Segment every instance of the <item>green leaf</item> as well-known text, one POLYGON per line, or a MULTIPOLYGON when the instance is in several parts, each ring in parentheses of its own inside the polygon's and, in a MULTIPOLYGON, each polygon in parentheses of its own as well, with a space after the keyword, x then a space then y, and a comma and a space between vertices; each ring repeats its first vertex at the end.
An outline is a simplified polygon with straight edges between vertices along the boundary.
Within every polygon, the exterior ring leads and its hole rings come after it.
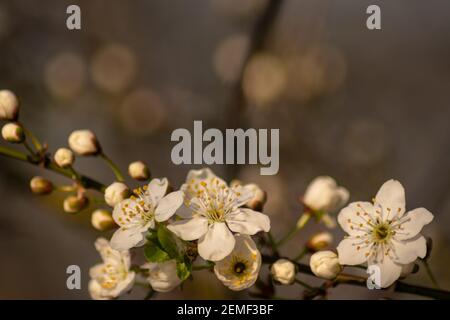
POLYGON ((171 258, 175 259, 179 262, 184 262, 184 258, 186 249, 186 244, 173 233, 169 230, 168 230, 166 226, 161 224, 158 228, 157 233, 159 242, 163 250, 168 253, 171 258))
POLYGON ((190 275, 191 273, 191 266, 189 263, 181 262, 177 262, 177 274, 178 278, 182 281, 186 280, 190 275))
POLYGON ((170 260, 171 259, 168 253, 164 251, 156 244, 152 242, 150 242, 145 246, 144 250, 144 254, 146 258, 149 262, 158 262, 158 263, 170 260))

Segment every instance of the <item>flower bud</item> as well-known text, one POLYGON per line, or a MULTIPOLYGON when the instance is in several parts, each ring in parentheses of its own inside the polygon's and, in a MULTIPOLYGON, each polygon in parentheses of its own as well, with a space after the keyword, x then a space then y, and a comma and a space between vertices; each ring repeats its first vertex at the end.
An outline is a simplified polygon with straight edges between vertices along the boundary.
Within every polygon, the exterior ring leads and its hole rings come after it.
POLYGON ((146 164, 144 162, 140 161, 136 161, 136 162, 131 163, 128 168, 129 175, 134 179, 141 181, 149 180, 150 176, 150 171, 146 164))
POLYGON ((303 203, 310 209, 314 211, 319 211, 332 212, 338 209, 348 201, 349 195, 348 190, 342 187, 338 187, 336 182, 333 178, 326 176, 321 176, 314 179, 309 185, 306 190, 305 194, 303 198, 303 203))
POLYGON ((68 140, 69 145, 72 150, 76 153, 83 156, 95 155, 99 153, 101 149, 97 139, 95 135, 92 131, 88 130, 78 130, 71 133, 68 140))
POLYGON ((325 249, 329 247, 333 241, 333 237, 331 233, 327 232, 321 232, 314 235, 307 241, 306 246, 309 251, 314 252, 319 251, 325 249))
POLYGON ((33 177, 30 182, 30 186, 31 190, 34 194, 43 195, 50 194, 53 190, 53 184, 48 180, 42 177, 36 176, 38 177, 33 177))
POLYGON ((129 189, 124 183, 120 182, 114 182, 114 183, 107 187, 105 191, 105 201, 109 206, 113 207, 125 199, 130 195, 130 191, 129 189))
POLYGON ((273 278, 273 279, 282 284, 287 285, 291 284, 294 282, 296 273, 296 268, 294 264, 290 261, 286 259, 279 259, 272 265, 270 271, 273 278))
POLYGON ((2 131, 2 135, 3 139, 9 142, 14 143, 22 143, 25 139, 25 134, 23 128, 19 125, 15 123, 8 123, 3 126, 2 131))
POLYGON ((65 212, 70 213, 77 213, 81 211, 87 207, 89 203, 89 202, 88 198, 83 195, 84 196, 69 196, 64 200, 63 207, 65 212))
POLYGON ((17 120, 19 111, 19 102, 16 96, 12 91, 6 90, 0 90, 0 120, 14 121, 17 120))
POLYGON ((57 165, 62 168, 66 168, 71 166, 74 162, 75 158, 73 152, 69 149, 65 148, 61 148, 56 151, 56 152, 54 156, 54 160, 57 165))
POLYGON ((325 251, 320 251, 313 254, 310 259, 310 266, 313 273, 317 276, 321 278, 328 279, 334 279, 342 270, 337 254, 331 251, 327 250, 325 251))
POLYGON ((98 209, 93 212, 91 216, 91 223, 94 228, 100 231, 105 231, 114 228, 116 225, 113 219, 111 214, 108 210, 102 209, 98 209))
POLYGON ((265 191, 263 191, 257 184, 251 183, 253 184, 248 184, 244 186, 247 189, 251 190, 253 193, 253 198, 248 201, 247 201, 245 205, 250 208, 257 211, 261 211, 267 199, 265 191))

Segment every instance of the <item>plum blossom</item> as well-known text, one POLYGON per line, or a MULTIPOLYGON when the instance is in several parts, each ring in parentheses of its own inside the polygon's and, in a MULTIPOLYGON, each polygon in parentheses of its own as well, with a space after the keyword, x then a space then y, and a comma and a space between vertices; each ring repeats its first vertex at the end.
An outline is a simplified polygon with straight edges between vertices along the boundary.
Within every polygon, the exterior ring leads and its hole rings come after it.
POLYGON ((89 283, 89 291, 93 299, 102 300, 113 299, 130 290, 134 284, 135 277, 135 273, 130 270, 130 256, 128 251, 122 251, 122 252, 112 249, 108 241, 104 238, 100 238, 95 242, 95 246, 102 258, 103 262, 92 267, 89 272, 91 279, 89 283))
POLYGON ((162 179, 153 179, 147 186, 134 190, 135 196, 132 196, 128 199, 123 200, 114 207, 113 216, 114 221, 119 225, 119 229, 115 232, 111 240, 111 246, 117 250, 127 250, 133 247, 139 247, 146 243, 145 235, 149 229, 155 229, 155 222, 162 222, 169 219, 183 203, 183 193, 180 191, 173 192, 166 195, 168 188, 168 180, 164 178, 162 179))
POLYGON ((180 285, 181 281, 177 274, 177 268, 175 260, 171 260, 160 263, 146 263, 140 268, 144 269, 148 269, 148 275, 147 279, 149 282, 153 290, 160 292, 168 292, 180 285))
POLYGON ((234 291, 238 291, 246 289, 252 286, 257 280, 261 264, 261 256, 253 240, 248 235, 235 235, 236 244, 232 253, 222 260, 217 262, 214 267, 214 271, 219 280, 230 289, 234 291))
POLYGON ((182 219, 171 224, 167 227, 182 239, 187 241, 198 240, 198 253, 204 260, 219 261, 229 255, 235 247, 235 240, 233 232, 249 235, 253 235, 260 231, 268 232, 270 228, 270 221, 268 216, 248 208, 240 208, 254 195, 250 189, 240 186, 229 187, 223 180, 217 177, 210 169, 206 168, 201 170, 191 170, 188 174, 186 182, 181 188, 185 196, 185 204, 176 213, 182 219))
POLYGON ((406 213, 405 206, 405 192, 401 183, 395 180, 389 180, 383 184, 374 199, 373 204, 369 202, 355 202, 350 204, 339 213, 338 222, 345 232, 349 235, 342 240, 337 248, 339 255, 339 263, 349 265, 357 265, 365 263, 379 267, 381 280, 379 285, 384 288, 388 287, 400 277, 403 267, 413 262, 418 258, 424 258, 427 250, 425 238, 420 233, 423 227, 433 220, 433 216, 426 208, 418 208, 406 213))

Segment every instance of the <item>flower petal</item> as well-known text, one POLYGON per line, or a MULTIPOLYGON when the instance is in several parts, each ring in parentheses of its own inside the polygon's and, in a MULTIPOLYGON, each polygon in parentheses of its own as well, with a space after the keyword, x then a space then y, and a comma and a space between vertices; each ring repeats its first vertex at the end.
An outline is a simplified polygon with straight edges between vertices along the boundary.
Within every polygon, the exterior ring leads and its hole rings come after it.
POLYGON ((260 231, 268 232, 270 229, 270 220, 268 216, 259 212, 250 209, 242 208, 237 213, 231 214, 225 219, 230 229, 234 232, 240 233, 248 235, 253 235, 260 231))
POLYGON ((176 215, 185 219, 192 218, 193 214, 193 213, 192 209, 188 206, 186 204, 186 200, 185 203, 176 210, 176 215))
POLYGON ((131 229, 124 229, 120 228, 114 233, 110 241, 111 247, 116 250, 121 251, 127 250, 131 248, 143 245, 145 243, 145 239, 144 235, 146 231, 141 228, 131 229))
POLYGON ((417 208, 405 214, 402 218, 403 221, 405 219, 410 220, 405 222, 401 224, 402 230, 397 232, 395 238, 399 240, 406 240, 414 237, 422 231, 423 226, 428 224, 434 219, 433 214, 424 208, 417 208))
POLYGON ((183 204, 184 194, 182 191, 177 191, 169 194, 162 198, 159 202, 157 207, 155 211, 155 220, 159 222, 165 221, 172 217, 178 208, 183 204))
POLYGON ((363 234, 367 232, 368 226, 367 227, 368 222, 374 220, 374 210, 373 205, 369 202, 353 202, 346 207, 342 209, 338 215, 338 222, 342 229, 350 235, 355 236, 363 234))
POLYGON ((339 260, 339 263, 343 265, 358 265, 363 263, 367 261, 366 253, 368 252, 367 248, 365 251, 363 247, 357 250, 358 246, 354 243, 360 243, 360 239, 350 237, 342 240, 339 244, 337 248, 339 260))
POLYGON ((235 239, 233 235, 230 231, 225 223, 213 223, 209 228, 208 232, 199 240, 198 245, 198 252, 201 257, 206 260, 215 261, 221 260, 227 256, 231 253, 235 245, 235 239))
POLYGON ((425 257, 427 248, 426 245, 426 239, 422 236, 419 235, 414 238, 404 241, 392 241, 393 245, 393 251, 392 253, 394 261, 400 264, 408 264, 416 260, 417 257, 421 258, 425 257))
POLYGON ((375 274, 374 276, 375 284, 379 285, 382 288, 386 288, 393 284, 401 275, 402 267, 401 265, 395 263, 391 258, 385 257, 382 261, 376 264, 370 265, 368 270, 375 268, 375 274))
POLYGON ((405 191, 402 185, 399 181, 395 180, 389 180, 382 185, 377 194, 375 198, 375 206, 377 210, 381 207, 383 221, 394 218, 394 215, 403 215, 405 211, 405 191))
POLYGON ((168 225, 168 229, 177 235, 177 236, 186 241, 190 241, 198 239, 204 235, 208 232, 208 220, 203 217, 195 217, 191 219, 185 219, 173 222, 172 224, 168 225))
POLYGON ((237 199, 236 206, 239 207, 245 204, 254 197, 254 193, 252 189, 250 187, 244 186, 235 186, 237 187, 233 187, 233 190, 236 194, 237 195, 237 199))
POLYGON ((148 187, 147 192, 150 198, 151 203, 155 206, 156 206, 166 193, 168 188, 168 181, 166 178, 160 179, 154 178, 148 185, 148 187))

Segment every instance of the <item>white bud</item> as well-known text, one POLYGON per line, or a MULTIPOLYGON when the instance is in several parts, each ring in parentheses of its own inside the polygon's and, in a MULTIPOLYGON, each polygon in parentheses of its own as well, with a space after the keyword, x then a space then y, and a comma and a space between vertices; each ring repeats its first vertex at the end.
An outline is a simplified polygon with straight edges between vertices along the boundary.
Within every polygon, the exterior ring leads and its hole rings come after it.
POLYGON ((314 235, 307 241, 306 245, 307 249, 313 252, 319 251, 325 249, 329 247, 333 241, 333 237, 331 233, 329 232, 323 231, 325 232, 321 232, 314 235))
POLYGON ((282 284, 287 285, 291 284, 294 282, 296 273, 296 268, 294 264, 290 261, 286 259, 279 259, 272 265, 270 271, 273 278, 275 280, 282 284))
POLYGON ((100 151, 100 147, 97 139, 95 135, 92 131, 88 130, 78 130, 71 133, 68 140, 69 145, 72 150, 76 153, 83 156, 94 155, 98 154, 100 151))
POLYGON ((148 269, 148 280, 153 290, 160 292, 168 292, 172 290, 180 284, 181 282, 177 275, 177 265, 175 260, 170 260, 165 262, 159 263, 148 263, 144 264, 141 268, 148 269))
POLYGON ((109 206, 113 207, 125 199, 130 195, 130 191, 129 189, 124 183, 120 182, 114 182, 114 183, 107 187, 105 191, 105 201, 109 206))
POLYGON ((14 143, 22 143, 25 139, 25 134, 23 128, 19 125, 15 123, 8 123, 3 126, 2 131, 2 135, 3 139, 9 142, 14 143))
POLYGON ((54 160, 57 165, 62 168, 66 168, 71 166, 74 162, 75 158, 73 152, 69 149, 65 148, 61 148, 56 151, 56 152, 54 156, 54 160))
POLYGON ((30 182, 30 186, 31 190, 34 194, 43 195, 49 194, 52 192, 53 188, 53 184, 48 180, 42 177, 33 177, 30 182))
POLYGON ((98 209, 93 212, 91 216, 91 223, 94 228, 100 231, 105 231, 114 228, 116 225, 113 219, 111 214, 108 210, 102 209, 98 209))
POLYGON ((83 196, 69 196, 64 200, 63 205, 64 211, 68 213, 77 213, 81 211, 87 207, 89 203, 89 201, 87 197, 83 196))
POLYGON ((305 194, 303 198, 303 202, 306 206, 315 211, 320 211, 331 212, 335 211, 344 205, 348 201, 349 195, 348 190, 342 187, 338 187, 336 182, 333 178, 326 176, 321 176, 314 179, 309 185, 306 190, 305 194))
POLYGON ((140 161, 136 161, 136 162, 131 163, 128 168, 129 175, 134 179, 141 181, 149 180, 150 176, 150 171, 146 164, 144 162, 140 161))
POLYGON ((313 254, 310 259, 310 266, 313 273, 317 276, 321 278, 328 279, 334 279, 342 270, 337 254, 331 251, 327 250, 325 251, 320 251, 313 254))
POLYGON ((266 202, 267 197, 265 191, 263 191, 257 184, 251 183, 253 184, 248 184, 244 186, 247 189, 251 190, 253 193, 253 198, 248 201, 247 201, 245 205, 250 208, 254 210, 258 211, 262 210, 263 207, 266 202))
POLYGON ((19 111, 19 102, 16 96, 12 91, 6 90, 0 90, 0 120, 4 120, 13 121, 17 120, 18 115, 19 111))

